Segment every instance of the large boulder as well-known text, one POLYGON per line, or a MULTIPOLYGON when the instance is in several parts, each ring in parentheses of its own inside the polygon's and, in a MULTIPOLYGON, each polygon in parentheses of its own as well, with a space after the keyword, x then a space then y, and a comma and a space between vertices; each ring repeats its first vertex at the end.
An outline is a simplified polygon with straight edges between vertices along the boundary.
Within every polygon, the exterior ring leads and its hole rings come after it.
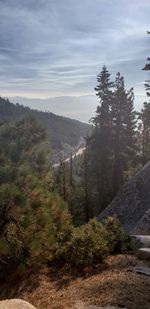
POLYGON ((150 162, 148 162, 134 177, 127 182, 119 192, 110 205, 98 216, 98 220, 100 221, 104 219, 109 216, 117 216, 120 222, 126 231, 130 233, 131 232, 137 233, 137 229, 139 234, 143 234, 150 235, 150 162))
POLYGON ((37 309, 34 306, 25 301, 18 299, 10 299, 12 300, 8 300, 0 301, 0 309, 37 309))

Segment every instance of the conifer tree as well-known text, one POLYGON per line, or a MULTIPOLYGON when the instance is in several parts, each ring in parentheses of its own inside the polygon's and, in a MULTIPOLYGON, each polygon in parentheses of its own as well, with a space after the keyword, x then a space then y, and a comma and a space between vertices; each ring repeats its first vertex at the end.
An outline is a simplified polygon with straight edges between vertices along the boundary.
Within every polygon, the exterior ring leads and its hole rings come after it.
POLYGON ((142 143, 141 147, 142 155, 142 162, 143 164, 148 163, 146 162, 150 160, 150 103, 144 102, 144 104, 143 108, 139 114, 139 118, 141 121, 141 137, 142 143))
POLYGON ((89 190, 88 179, 89 175, 88 174, 88 148, 86 143, 86 150, 84 152, 84 194, 85 200, 84 198, 85 208, 85 218, 86 222, 88 222, 90 218, 89 206, 89 202, 88 191, 89 190))
POLYGON ((134 158, 135 152, 135 124, 136 122, 135 117, 135 113, 133 105, 134 99, 133 89, 132 88, 127 92, 124 85, 124 78, 118 72, 116 76, 115 86, 116 88, 114 92, 114 97, 112 106, 113 122, 113 151, 114 153, 113 172, 114 194, 116 194, 118 190, 123 183, 124 179, 124 173, 130 166, 132 160, 132 163, 134 158))
POLYGON ((97 85, 95 89, 97 95, 99 100, 99 104, 96 112, 96 116, 92 118, 92 122, 94 128, 92 136, 88 140, 91 156, 90 154, 91 166, 91 173, 93 182, 92 186, 95 186, 97 193, 97 199, 98 205, 97 209, 99 213, 107 205, 109 201, 109 196, 108 191, 109 193, 110 179, 110 168, 109 170, 111 159, 111 153, 112 145, 111 147, 112 123, 112 114, 111 110, 112 100, 112 90, 113 84, 110 80, 110 75, 106 67, 104 66, 101 71, 97 78, 97 85))
MULTIPOLYGON (((145 83, 145 87, 147 96, 150 96, 150 80, 146 80, 145 83)), ((150 57, 148 57, 147 60, 148 61, 145 65, 143 69, 143 70, 148 71, 150 71, 150 57)), ((150 34, 149 30, 148 32, 147 30, 147 34, 150 34)))
MULTIPOLYGON (((142 108, 140 115, 139 113, 139 118, 141 121, 141 127, 142 145, 142 160, 144 164, 149 160, 150 156, 150 103, 144 102, 143 109, 142 108)), ((150 94, 150 80, 146 80, 145 85, 145 87, 146 93, 149 98, 150 94)), ((147 60, 148 61, 144 67, 143 70, 148 71, 150 71, 150 57, 148 57, 147 60)), ((147 30, 147 34, 150 34, 149 30, 148 32, 147 30)))

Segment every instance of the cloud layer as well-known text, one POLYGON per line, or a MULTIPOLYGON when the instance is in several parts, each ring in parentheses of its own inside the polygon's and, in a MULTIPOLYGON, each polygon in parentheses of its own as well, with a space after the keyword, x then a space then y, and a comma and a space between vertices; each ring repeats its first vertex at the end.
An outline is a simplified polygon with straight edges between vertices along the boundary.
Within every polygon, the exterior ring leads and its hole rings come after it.
POLYGON ((146 73, 141 70, 146 61, 146 57, 149 56, 149 49, 150 39, 146 34, 146 30, 150 29, 149 21, 150 11, 150 4, 149 0, 112 0, 37 0, 0 0, 0 93, 7 96, 14 95, 21 95, 31 97, 41 97, 65 95, 73 95, 92 94, 96 81, 96 76, 101 69, 102 65, 107 65, 113 76, 119 70, 125 77, 127 87, 135 87, 136 95, 143 95, 144 89, 142 82, 146 77, 146 73))

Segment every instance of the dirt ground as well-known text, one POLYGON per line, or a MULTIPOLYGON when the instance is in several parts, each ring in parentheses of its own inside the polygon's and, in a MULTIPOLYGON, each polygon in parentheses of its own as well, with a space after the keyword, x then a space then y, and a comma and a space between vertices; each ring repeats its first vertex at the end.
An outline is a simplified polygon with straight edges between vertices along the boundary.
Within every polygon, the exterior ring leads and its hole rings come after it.
POLYGON ((39 309, 81 309, 88 305, 95 305, 103 306, 108 305, 118 306, 121 308, 125 307, 129 309, 150 309, 150 277, 132 272, 132 268, 135 266, 140 266, 144 263, 138 260, 134 256, 126 255, 121 255, 107 258, 105 267, 97 269, 95 273, 91 273, 84 275, 78 275, 64 271, 64 269, 57 271, 51 268, 42 270, 39 274, 31 274, 22 282, 18 282, 14 285, 9 284, 0 286, 0 299, 15 298, 20 298, 29 302, 39 309))

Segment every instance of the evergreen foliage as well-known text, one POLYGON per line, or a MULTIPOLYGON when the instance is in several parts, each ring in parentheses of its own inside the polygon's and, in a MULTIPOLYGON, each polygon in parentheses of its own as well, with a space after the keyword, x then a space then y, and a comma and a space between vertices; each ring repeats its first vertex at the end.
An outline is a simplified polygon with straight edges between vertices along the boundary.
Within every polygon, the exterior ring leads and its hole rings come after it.
POLYGON ((142 161, 143 164, 147 163, 150 159, 150 103, 144 102, 143 107, 143 108, 139 114, 138 112, 139 118, 139 141, 141 153, 142 161))
POLYGON ((124 85, 124 78, 117 72, 115 84, 114 98, 112 104, 112 115, 113 147, 113 177, 114 187, 113 191, 115 196, 124 181, 124 172, 129 170, 131 166, 133 166, 136 153, 136 116, 133 105, 134 101, 134 94, 132 88, 127 92, 124 85))
POLYGON ((8 270, 13 264, 17 266, 21 264, 28 265, 34 265, 51 261, 54 257, 54 249, 57 243, 58 236, 62 231, 67 229, 71 224, 71 219, 65 203, 57 194, 53 192, 53 180, 49 160, 49 154, 46 146, 45 137, 45 130, 39 126, 35 119, 29 117, 16 123, 3 125, 0 129, 0 141, 1 145, 0 154, 0 207, 0 242, 1 270, 8 270))
POLYGON ((145 103, 141 113, 134 113, 134 96, 133 89, 126 90, 123 76, 118 72, 113 83, 110 78, 110 74, 105 66, 97 77, 97 85, 95 89, 99 102, 95 116, 91 119, 92 127, 92 134, 86 138, 86 148, 83 154, 75 159, 70 152, 70 158, 67 162, 61 159, 59 167, 52 170, 50 162, 49 143, 50 134, 53 134, 54 144, 52 141, 53 149, 61 149, 64 143, 77 144, 77 135, 86 130, 87 126, 83 127, 77 122, 59 117, 52 114, 33 111, 18 104, 14 105, 7 100, 0 98, 1 123, 0 128, 0 254, 0 267, 2 275, 12 267, 21 268, 27 266, 32 267, 55 261, 68 264, 79 268, 92 267, 101 263, 108 254, 114 254, 126 251, 130 246, 130 241, 115 218, 108 218, 104 223, 99 223, 95 220, 90 220, 105 208, 116 194, 126 179, 139 162, 146 163, 150 158, 150 103, 145 103), (44 124, 44 128, 38 125, 37 119, 44 124), (48 129, 48 138, 44 129, 48 129), (60 124, 57 129, 57 119, 60 124), (12 121, 19 119, 16 123, 12 121))
POLYGON ((89 202, 93 209, 93 215, 100 213, 109 203, 113 197, 118 191, 125 179, 125 174, 130 168, 134 161, 137 149, 136 136, 136 116, 133 105, 134 98, 133 89, 126 91, 124 84, 124 79, 118 72, 114 83, 110 81, 110 75, 106 67, 103 67, 101 72, 97 78, 98 84, 95 90, 99 100, 99 104, 96 112, 96 116, 92 118, 93 128, 92 136, 87 140, 88 158, 88 175, 90 179, 89 187, 90 193, 89 202), (94 210, 94 205, 96 206, 94 210))
MULTIPOLYGON (((146 80, 145 83, 145 87, 147 96, 149 97, 150 95, 150 80, 146 80)), ((150 71, 150 57, 148 57, 147 60, 148 61, 145 65, 143 69, 143 70, 148 71, 150 71)), ((148 30, 147 32, 148 36, 150 33, 148 30)))
POLYGON ((7 100, 1 97, 0 98, 0 123, 10 122, 17 121, 29 116, 34 117, 38 122, 47 132, 47 141, 50 146, 50 148, 54 153, 56 158, 59 157, 57 153, 64 149, 64 145, 67 144, 73 147, 77 146, 79 142, 80 138, 86 136, 90 131, 90 126, 87 124, 79 122, 79 121, 59 116, 49 112, 41 112, 36 110, 32 110, 28 107, 24 107, 24 106, 17 103, 16 105, 11 103, 7 98, 7 100))
POLYGON ((116 218, 112 218, 110 217, 102 224, 97 221, 93 219, 86 224, 80 227, 73 229, 68 238, 61 238, 60 244, 56 252, 56 258, 59 260, 63 260, 70 265, 74 266, 80 269, 84 269, 86 267, 92 267, 101 264, 106 256, 110 254, 122 253, 127 251, 130 247, 130 240, 128 236, 124 233, 119 223, 116 218))

